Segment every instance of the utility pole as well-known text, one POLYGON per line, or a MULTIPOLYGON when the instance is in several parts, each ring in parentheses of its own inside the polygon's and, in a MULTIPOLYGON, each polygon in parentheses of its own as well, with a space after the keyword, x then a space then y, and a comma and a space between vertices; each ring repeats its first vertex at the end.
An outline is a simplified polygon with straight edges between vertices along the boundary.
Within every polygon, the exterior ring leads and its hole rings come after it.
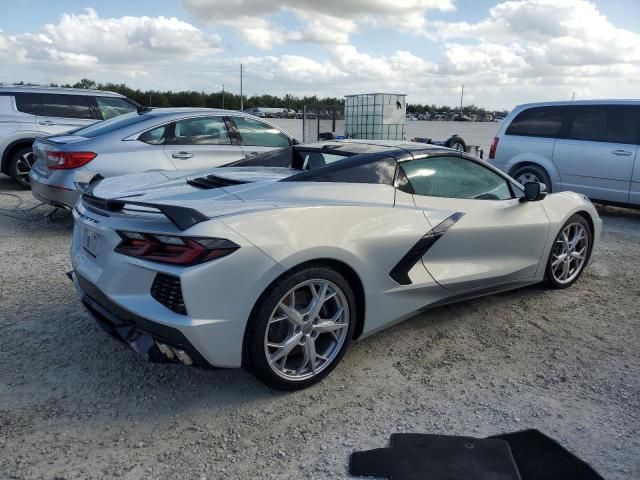
POLYGON ((572 99, 570 100, 574 101, 575 99, 575 91, 573 91, 572 94, 572 99))
POLYGON ((240 111, 243 111, 243 65, 241 62, 240 67, 240 111))
POLYGON ((463 114, 463 106, 464 88, 464 83, 462 86, 461 92, 460 109, 460 115, 462 118, 463 114))
POLYGON ((149 95, 149 107, 151 107, 151 92, 149 95))
POLYGON ((224 84, 222 84, 222 109, 226 108, 225 107, 225 91, 224 84))

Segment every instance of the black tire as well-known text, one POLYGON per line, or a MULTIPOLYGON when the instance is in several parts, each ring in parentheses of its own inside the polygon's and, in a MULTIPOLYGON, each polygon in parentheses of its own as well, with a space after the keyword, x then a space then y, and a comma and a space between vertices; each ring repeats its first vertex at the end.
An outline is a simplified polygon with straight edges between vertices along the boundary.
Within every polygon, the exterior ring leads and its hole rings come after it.
POLYGON ((24 156, 32 156, 32 147, 22 147, 13 152, 9 158, 8 167, 8 173, 23 189, 30 189, 29 178, 29 172, 32 166, 24 156), (24 167, 28 164, 28 168, 24 167))
POLYGON ((544 184, 548 193, 552 193, 551 181, 549 176, 545 169, 537 165, 530 164, 528 165, 520 166, 515 168, 512 172, 511 177, 522 183, 520 177, 529 176, 535 177, 535 179, 532 178, 530 181, 536 181, 544 184))
POLYGON ((466 144, 464 140, 456 135, 454 135, 448 139, 445 143, 446 148, 451 148, 462 152, 466 152, 467 150, 466 144))
POLYGON ((356 321, 356 303, 352 288, 342 275, 332 269, 322 265, 311 265, 298 270, 291 271, 274 282, 261 296, 254 308, 248 323, 244 347, 245 368, 271 388, 289 391, 303 389, 319 382, 331 372, 339 362, 348 348, 354 333, 356 321), (331 362, 324 366, 322 370, 310 378, 299 380, 290 380, 282 377, 273 370, 269 363, 265 349, 265 335, 271 316, 276 310, 278 304, 289 291, 303 282, 316 279, 327 280, 341 289, 348 304, 349 315, 345 341, 331 362))
POLYGON ((564 289, 569 287, 575 283, 581 276, 590 259, 593 246, 593 232, 589 223, 582 215, 578 215, 576 214, 569 218, 561 228, 552 245, 545 271, 545 278, 547 286, 554 289, 564 289), (581 266, 576 276, 571 280, 565 283, 557 281, 553 274, 552 269, 552 263, 554 259, 554 253, 558 242, 563 232, 568 226, 574 224, 580 224, 586 229, 588 242, 585 260, 581 266))

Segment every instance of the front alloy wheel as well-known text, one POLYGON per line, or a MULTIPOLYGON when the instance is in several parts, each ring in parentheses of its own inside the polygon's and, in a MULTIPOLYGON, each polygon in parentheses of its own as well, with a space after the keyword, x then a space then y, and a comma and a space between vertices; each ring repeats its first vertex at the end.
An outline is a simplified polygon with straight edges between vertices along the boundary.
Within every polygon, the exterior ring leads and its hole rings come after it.
POLYGON ((287 276, 277 283, 260 302, 249 326, 249 336, 245 346, 250 370, 264 382, 275 388, 291 390, 307 387, 319 381, 333 369, 345 351, 353 332, 353 315, 355 308, 352 291, 343 277, 333 270, 323 267, 312 267, 287 276))
POLYGON ((590 226, 582 216, 574 215, 569 220, 562 228, 560 232, 556 238, 551 251, 547 267, 547 277, 550 284, 556 288, 566 288, 575 282, 579 277, 588 261, 591 252, 592 238, 592 234, 590 226))

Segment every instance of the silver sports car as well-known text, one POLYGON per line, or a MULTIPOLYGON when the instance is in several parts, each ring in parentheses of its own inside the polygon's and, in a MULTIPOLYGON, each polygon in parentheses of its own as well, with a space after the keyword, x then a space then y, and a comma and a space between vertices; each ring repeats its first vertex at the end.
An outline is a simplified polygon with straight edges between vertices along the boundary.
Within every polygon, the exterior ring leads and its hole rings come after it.
POLYGON ((83 195, 74 210, 75 224, 72 248, 73 279, 85 306, 109 333, 128 344, 147 360, 221 367, 244 366, 272 388, 299 389, 318 382, 337 365, 352 340, 358 340, 428 308, 544 281, 552 288, 565 288, 576 282, 589 260, 601 232, 601 219, 585 196, 567 192, 547 195, 540 183, 521 185, 489 164, 451 149, 408 142, 338 141, 288 147, 203 173, 155 172, 105 179, 90 174, 75 180, 83 195))

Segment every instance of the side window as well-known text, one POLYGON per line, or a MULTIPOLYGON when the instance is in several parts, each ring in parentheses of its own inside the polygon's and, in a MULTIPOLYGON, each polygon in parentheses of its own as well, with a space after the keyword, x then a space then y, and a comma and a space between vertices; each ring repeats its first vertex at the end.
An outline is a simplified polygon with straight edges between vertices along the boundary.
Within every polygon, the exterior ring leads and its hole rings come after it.
POLYGON ((15 93, 15 99, 17 110, 24 113, 35 115, 37 115, 40 106, 41 98, 41 94, 25 93, 15 93))
POLYGON ((99 96, 95 98, 98 108, 103 120, 105 120, 124 114, 136 111, 136 108, 132 104, 121 98, 111 97, 101 97, 99 96))
POLYGON ((560 131, 562 124, 564 114, 566 110, 564 107, 534 107, 523 111, 516 116, 506 130, 506 135, 513 135, 543 137, 556 137, 560 131))
POLYGON ((630 106, 576 106, 574 115, 569 134, 570 139, 589 141, 616 143, 637 144, 640 124, 640 109, 630 106))
MULTIPOLYGON (((353 166, 345 168, 340 168, 324 173, 318 173, 308 178, 301 178, 301 181, 332 182, 339 183, 357 183, 380 184, 393 185, 397 163, 394 159, 385 159, 377 161, 353 166)), ((309 174, 314 170, 312 169, 309 174)))
POLYGON ((151 145, 159 145, 164 144, 165 139, 169 129, 169 125, 164 125, 147 131, 141 134, 138 138, 138 140, 151 145))
POLYGON ((290 142, 287 136, 283 134, 277 129, 267 124, 245 117, 236 116, 232 118, 242 139, 242 144, 250 146, 279 147, 285 147, 290 146, 290 142))
POLYGON ((57 94, 49 94, 47 93, 42 95, 42 106, 40 115, 45 116, 69 118, 88 119, 92 118, 90 109, 88 96, 57 94))
POLYGON ((231 142, 223 117, 201 117, 183 120, 175 122, 175 130, 174 137, 171 141, 172 144, 179 145, 229 145, 231 142))
POLYGON ((433 157, 400 163, 415 194, 427 196, 466 199, 489 200, 504 200, 512 198, 511 190, 506 179, 487 168, 473 161, 458 157, 433 157))
POLYGON ((346 158, 342 155, 339 155, 322 152, 308 151, 301 151, 300 153, 303 158, 303 164, 302 169, 307 170, 318 168, 330 164, 334 162, 346 158))

